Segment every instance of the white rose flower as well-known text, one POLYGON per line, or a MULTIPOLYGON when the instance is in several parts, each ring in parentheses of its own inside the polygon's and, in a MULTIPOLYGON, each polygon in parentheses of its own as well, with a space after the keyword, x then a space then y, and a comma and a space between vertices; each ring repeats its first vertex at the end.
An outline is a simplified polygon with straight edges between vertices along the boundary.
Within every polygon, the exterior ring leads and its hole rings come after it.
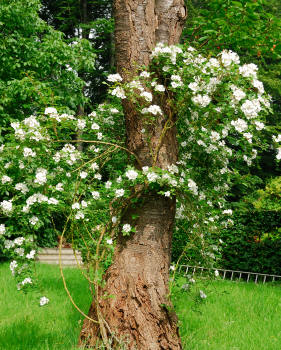
POLYGON ((273 135, 275 136, 272 136, 273 141, 277 143, 280 142, 281 142, 281 134, 276 135, 278 136, 273 135))
POLYGON ((45 110, 44 114, 57 114, 57 112, 56 108, 51 107, 47 107, 45 110))
POLYGON ((151 102, 152 100, 152 94, 148 92, 144 91, 139 95, 142 97, 148 102, 151 102))
POLYGON ((124 224, 122 228, 122 231, 126 233, 129 233, 131 230, 131 225, 129 224, 124 224))
POLYGON ((65 190, 63 188, 63 184, 62 183, 58 183, 55 188, 56 188, 56 190, 61 192, 61 191, 65 190))
POLYGON ((84 171, 81 171, 83 172, 79 172, 81 173, 79 174, 82 179, 85 179, 87 177, 88 173, 84 171))
POLYGON ((258 116, 258 114, 261 110, 261 106, 259 100, 255 99, 257 100, 247 100, 242 104, 241 109, 247 118, 254 118, 258 116))
POLYGON ((154 91, 161 92, 165 92, 165 87, 163 85, 159 84, 157 85, 156 85, 154 89, 156 90, 154 91))
POLYGON ((188 179, 188 186, 190 190, 194 195, 198 195, 198 189, 197 185, 192 179, 188 179))
POLYGON ((91 127, 91 129, 95 130, 99 130, 100 128, 100 126, 96 123, 94 122, 91 127))
POLYGON ((77 127, 79 130, 83 130, 86 126, 86 121, 83 119, 78 119, 77 122, 77 127))
POLYGON ((91 193, 94 199, 96 199, 96 200, 100 198, 100 195, 98 191, 95 191, 91 192, 91 193))
POLYGON ((136 171, 132 170, 128 170, 125 174, 125 175, 128 179, 133 181, 138 177, 138 173, 136 171))
POLYGON ((202 107, 206 107, 211 101, 211 98, 207 95, 201 95, 199 94, 193 97, 192 98, 193 103, 202 107))
POLYGON ((162 115, 162 111, 160 107, 157 105, 152 105, 147 108, 143 108, 141 112, 143 114, 150 113, 154 115, 158 115, 156 114, 162 115))
POLYGON ((254 121, 256 128, 258 131, 263 130, 265 128, 265 124, 261 122, 257 121, 254 121))
POLYGON ((76 221, 77 220, 81 219, 85 219, 83 218, 85 217, 83 212, 82 211, 78 211, 75 216, 76 221))
POLYGON ((3 176, 2 176, 1 180, 2 184, 8 183, 12 182, 12 180, 9 176, 5 175, 3 176))
POLYGON ((13 260, 10 264, 10 269, 13 275, 15 274, 15 270, 18 266, 17 261, 13 260))
POLYGON ((36 251, 35 250, 31 250, 30 253, 29 252, 26 256, 26 258, 30 260, 33 259, 34 259, 34 258, 36 251))
POLYGON ((105 188, 107 189, 111 188, 112 184, 112 182, 111 181, 107 181, 105 184, 105 188))
POLYGON ((221 59, 222 63, 225 67, 229 67, 232 63, 239 64, 240 62, 239 56, 234 52, 230 50, 223 50, 221 54, 221 59))
POLYGON ((15 239, 14 242, 15 245, 21 246, 25 240, 25 238, 23 237, 19 237, 15 239))
POLYGON ((277 152, 276 159, 279 160, 281 159, 281 148, 280 146, 277 150, 277 152))
POLYGON ((140 73, 140 77, 147 78, 148 78, 150 77, 150 73, 148 72, 144 71, 140 73))
POLYGON ((110 82, 121 82, 123 80, 121 76, 119 75, 121 74, 116 73, 118 74, 112 74, 108 75, 107 80, 110 82))
POLYGON ((41 297, 39 302, 41 307, 42 306, 43 306, 49 303, 49 299, 47 297, 43 296, 44 297, 41 297))
POLYGON ((72 209, 77 210, 75 209, 80 209, 80 203, 77 202, 72 204, 72 209))
POLYGON ((149 182, 154 182, 158 179, 158 175, 157 174, 153 172, 148 172, 150 173, 146 173, 148 174, 146 175, 149 182))
POLYGON ((88 203, 86 201, 82 200, 81 202, 81 206, 82 208, 86 208, 88 205, 88 203))
POLYGON ((5 200, 1 202, 0 205, 0 206, 4 212, 8 213, 12 211, 13 206, 12 204, 12 200, 5 200))
POLYGON ((35 177, 34 183, 37 183, 41 185, 45 184, 47 181, 46 174, 47 176, 47 170, 42 168, 38 168, 40 169, 37 169, 35 177))
POLYGON ((247 129, 248 128, 248 124, 242 119, 238 118, 236 121, 232 120, 231 123, 231 124, 236 130, 237 131, 241 133, 247 129))
POLYGON ((36 156, 36 152, 34 152, 31 148, 25 147, 23 151, 23 156, 26 157, 34 157, 36 156))
POLYGON ((225 210, 221 213, 228 215, 232 215, 233 213, 234 212, 230 209, 226 209, 228 210, 225 210))
POLYGON ((4 224, 0 224, 0 236, 5 234, 6 230, 5 225, 4 224))
POLYGON ((17 248, 13 251, 15 251, 15 253, 22 257, 24 256, 24 248, 17 248))
POLYGON ((125 193, 124 189, 117 189, 115 192, 115 194, 117 198, 122 197, 125 193))
POLYGON ((24 279, 21 283, 23 285, 28 284, 32 284, 32 281, 30 277, 28 277, 24 279))
POLYGON ((207 297, 207 295, 201 290, 198 292, 200 293, 200 297, 203 299, 206 299, 207 297))
POLYGON ((29 223, 34 226, 34 224, 35 226, 38 221, 39 221, 38 217, 34 216, 33 217, 29 219, 29 223))
POLYGON ((124 89, 118 86, 119 87, 117 87, 113 90, 111 91, 111 95, 115 96, 122 99, 125 99, 126 97, 124 89))
POLYGON ((244 64, 243 66, 239 67, 239 72, 242 76, 247 77, 251 77, 256 78, 258 69, 257 65, 256 65, 252 63, 250 64, 244 64))

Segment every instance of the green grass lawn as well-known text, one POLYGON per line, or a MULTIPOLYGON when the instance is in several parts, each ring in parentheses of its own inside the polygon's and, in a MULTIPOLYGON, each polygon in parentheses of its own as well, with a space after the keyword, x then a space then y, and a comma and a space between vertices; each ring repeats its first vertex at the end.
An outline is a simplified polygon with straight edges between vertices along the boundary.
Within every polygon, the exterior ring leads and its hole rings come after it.
MULTIPOLYGON (((54 350, 61 349, 68 350, 75 349, 83 317, 72 305, 64 289, 58 267, 42 264, 38 265, 38 272, 45 290, 43 293, 36 291, 27 294, 17 291, 15 282, 10 272, 8 264, 0 264, 0 350, 54 350), (39 298, 44 295, 50 299, 49 304, 41 307, 39 305, 39 298)), ((73 268, 65 268, 64 272, 68 286, 75 302, 83 311, 87 313, 89 308, 91 298, 87 283, 78 270, 73 268)))
MULTIPOLYGON (((176 292, 173 299, 180 320, 182 341, 186 350, 281 350, 281 285, 260 285, 230 282, 226 281, 199 281, 192 288, 190 292, 176 292), (200 288, 207 294, 207 299, 202 300, 197 297, 200 288)), ((26 295, 16 290, 15 283, 10 273, 8 264, 0 264, 0 350, 52 350, 61 349, 68 350, 75 349, 83 316, 78 313, 69 300, 65 292, 57 266, 38 265, 38 271, 45 289, 43 293, 35 291, 26 295), (39 300, 45 294, 50 300, 49 304, 39 308, 39 300)), ((77 269, 68 268, 64 270, 67 282, 74 300, 83 311, 87 313, 91 299, 87 284, 77 269)))
POLYGON ((196 283, 189 293, 176 293, 174 297, 174 302, 178 316, 180 320, 180 328, 184 349, 193 350, 281 350, 281 284, 258 284, 241 282, 221 281, 202 281, 196 283), (200 299, 198 296, 200 288, 207 295, 207 299, 200 299))

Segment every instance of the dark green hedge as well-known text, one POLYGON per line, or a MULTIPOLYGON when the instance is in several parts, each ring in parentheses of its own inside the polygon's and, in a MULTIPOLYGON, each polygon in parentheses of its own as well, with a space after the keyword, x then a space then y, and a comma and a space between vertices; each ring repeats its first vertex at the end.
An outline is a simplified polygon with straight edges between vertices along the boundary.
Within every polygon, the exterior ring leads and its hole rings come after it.
POLYGON ((249 210, 248 212, 242 213, 238 211, 235 213, 233 218, 235 223, 233 227, 222 231, 221 238, 224 242, 222 252, 222 259, 220 263, 221 267, 236 270, 250 271, 271 274, 276 274, 281 275, 281 218, 280 213, 272 212, 259 212, 249 210))

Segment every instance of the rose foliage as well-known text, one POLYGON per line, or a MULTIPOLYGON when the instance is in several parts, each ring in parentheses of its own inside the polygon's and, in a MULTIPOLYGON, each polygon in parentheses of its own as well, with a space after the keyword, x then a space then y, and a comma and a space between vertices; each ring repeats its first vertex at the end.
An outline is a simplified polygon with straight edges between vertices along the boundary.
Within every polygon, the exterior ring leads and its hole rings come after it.
MULTIPOLYGON (((190 230, 187 234, 195 236, 202 258, 214 258, 215 245, 204 251, 206 237, 215 234, 219 237, 219 229, 233 223, 230 218, 232 211, 227 207, 226 196, 234 177, 237 181, 237 164, 249 165, 256 156, 258 147, 263 146, 260 135, 265 127, 265 117, 270 111, 270 97, 265 93, 262 82, 258 80, 258 67, 254 64, 241 65, 238 55, 231 51, 223 51, 216 57, 204 57, 192 47, 170 46, 158 44, 153 52, 151 66, 139 70, 139 74, 129 82, 123 83, 120 74, 109 75, 111 103, 101 105, 88 116, 75 116, 59 112, 54 108, 48 107, 43 114, 33 115, 11 124, 11 129, 0 149, 1 213, 0 239, 6 254, 13 259, 10 268, 18 283, 18 288, 25 288, 32 285, 31 267, 37 250, 37 238, 47 229, 57 230, 75 243, 79 241, 79 248, 86 251, 85 260, 95 270, 91 277, 99 284, 112 255, 115 237, 134 233, 133 223, 123 222, 123 213, 131 203, 139 200, 144 192, 153 191, 167 197, 177 196, 177 230, 181 230, 181 223, 188 221, 190 230), (166 131, 176 123, 178 132, 179 158, 176 164, 171 164, 165 169, 155 167, 142 167, 137 158, 126 149, 123 119, 120 103, 125 98, 134 103, 142 118, 144 139, 150 146, 150 129, 164 114, 164 105, 169 105, 174 115, 165 115, 165 124, 161 137, 165 136, 166 131)), ((158 150, 151 149, 153 156, 158 150)))

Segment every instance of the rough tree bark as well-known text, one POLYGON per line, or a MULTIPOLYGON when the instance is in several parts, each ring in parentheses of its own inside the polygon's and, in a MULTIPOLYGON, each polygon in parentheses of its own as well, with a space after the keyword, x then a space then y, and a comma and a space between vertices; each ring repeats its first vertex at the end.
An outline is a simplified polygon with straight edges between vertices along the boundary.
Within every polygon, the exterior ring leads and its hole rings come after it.
MULTIPOLYGON (((176 316, 170 310, 170 303, 167 297, 169 292, 168 285, 172 234, 175 212, 175 199, 168 199, 151 192, 142 198, 141 204, 128 210, 124 222, 130 223, 136 228, 136 232, 125 238, 120 236, 117 243, 113 263, 106 273, 106 285, 103 292, 115 297, 101 300, 99 305, 103 316, 111 330, 120 338, 126 339, 128 343, 128 349, 149 350, 169 349, 173 350, 182 348, 179 336, 176 316), (137 214, 138 218, 132 223, 132 214, 137 214)), ((117 70, 126 81, 138 65, 149 65, 151 52, 157 42, 176 44, 179 40, 186 16, 186 11, 183 0, 115 0, 114 4, 115 20, 115 41, 117 70)), ((166 169, 168 165, 175 164, 177 159, 176 127, 172 127, 167 131, 159 146, 159 137, 167 120, 165 116, 158 119, 156 125, 150 126, 151 143, 153 150, 159 149, 156 158, 151 156, 147 144, 141 131, 143 127, 143 119, 135 110, 132 104, 124 102, 124 110, 126 119, 127 147, 138 156, 144 166, 155 166, 166 169)), ((94 347, 100 335, 99 326, 86 319, 80 335, 80 343, 85 342, 90 347, 94 347)), ((96 307, 93 302, 89 312, 90 317, 96 318, 96 307)), ((168 105, 163 102, 161 106, 167 116, 170 112, 168 105)))

